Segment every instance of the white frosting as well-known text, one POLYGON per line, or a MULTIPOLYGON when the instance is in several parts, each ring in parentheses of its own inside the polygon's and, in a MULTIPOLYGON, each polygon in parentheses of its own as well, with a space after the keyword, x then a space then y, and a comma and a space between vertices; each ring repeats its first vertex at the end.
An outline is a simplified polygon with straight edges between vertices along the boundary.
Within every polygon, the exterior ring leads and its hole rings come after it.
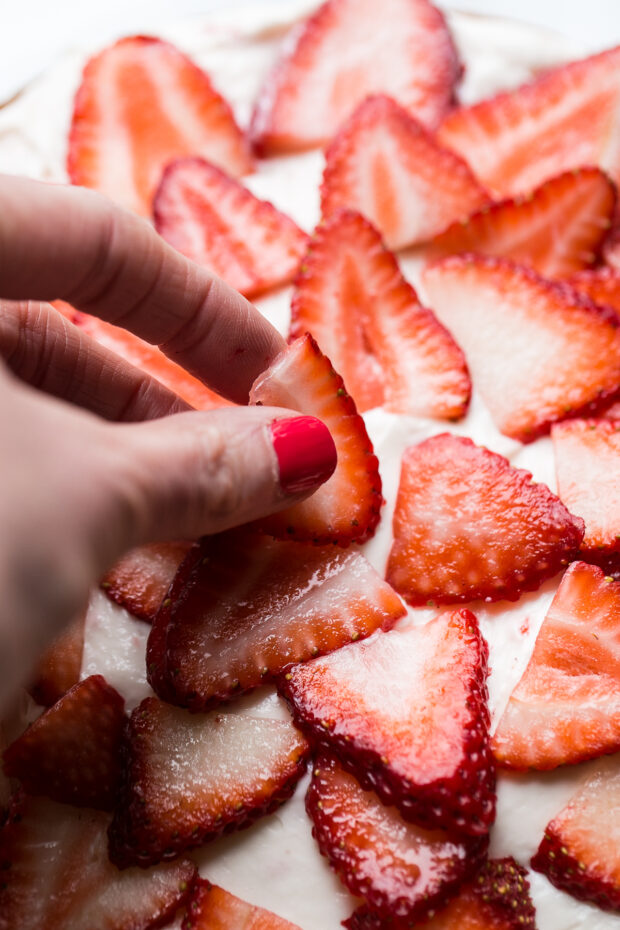
MULTIPOLYGON (((356 905, 319 855, 304 808, 305 778, 289 803, 250 829, 211 844, 196 854, 203 874, 244 899, 268 908, 306 930, 336 930, 356 905)), ((297 0, 287 6, 258 7, 167 28, 159 32, 193 56, 210 74, 231 103, 241 124, 247 123, 251 102, 290 20, 314 6, 309 0, 297 0)), ((0 170, 56 181, 66 180, 64 166, 66 133, 74 93, 87 52, 81 50, 67 55, 54 69, 28 87, 14 102, 0 110, 0 170)), ((467 418, 457 425, 400 417, 373 409, 365 417, 380 463, 386 503, 378 533, 365 547, 366 556, 383 573, 391 541, 391 519, 399 477, 401 453, 408 445, 445 430, 468 436, 505 456, 555 489, 551 442, 545 438, 526 447, 498 433, 480 399, 475 395, 467 418)), ((455 13, 448 16, 467 69, 460 96, 466 103, 524 81, 536 71, 578 55, 579 49, 555 34, 516 23, 455 13)), ((540 841, 544 827, 574 791, 586 765, 549 774, 499 777, 498 818, 492 832, 492 855, 513 855, 526 865, 540 841)), ((490 647, 490 702, 494 726, 527 663, 537 634, 558 583, 557 577, 515 603, 472 604, 490 647)), ((125 696, 130 709, 151 691, 145 680, 144 650, 149 628, 109 602, 99 591, 93 593, 87 620, 83 676, 99 672, 125 696)), ((322 153, 313 152, 300 156, 275 158, 262 163, 245 182, 259 196, 271 200, 310 232, 318 219, 322 153)), ((552 887, 543 876, 531 874, 540 930, 618 930, 620 919, 579 902, 552 887)), ((235 704, 236 710, 276 719, 289 713, 272 688, 263 688, 235 704)), ((259 309, 284 333, 288 330, 290 288, 283 288, 258 302, 259 309)), ((403 272, 418 286, 419 262, 413 253, 402 257, 403 272)), ((411 609, 404 622, 424 623, 435 612, 411 609)))

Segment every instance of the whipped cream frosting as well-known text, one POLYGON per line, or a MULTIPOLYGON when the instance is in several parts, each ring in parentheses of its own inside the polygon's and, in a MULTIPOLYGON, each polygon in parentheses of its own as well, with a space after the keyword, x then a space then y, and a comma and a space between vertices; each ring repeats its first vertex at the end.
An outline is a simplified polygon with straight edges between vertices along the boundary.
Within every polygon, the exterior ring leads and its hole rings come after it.
MULTIPOLYGON (((344 889, 318 851, 303 804, 308 775, 287 804, 249 829, 207 845, 194 855, 203 875, 249 902, 267 908, 305 930, 337 930, 358 902, 344 889)), ((286 5, 258 6, 170 25, 158 33, 178 45, 208 71, 219 90, 230 100, 240 125, 247 125, 252 101, 289 25, 316 5, 308 0, 294 0, 286 5)), ((66 181, 65 150, 73 98, 86 57, 98 49, 75 49, 0 111, 0 171, 60 182, 66 181)), ((499 452, 556 490, 551 440, 544 438, 525 446, 499 433, 475 392, 467 418, 456 424, 398 416, 378 409, 364 415, 379 460, 386 502, 377 535, 363 547, 367 558, 383 574, 392 538, 391 523, 403 449, 446 429, 499 452)), ((459 96, 466 104, 523 82, 542 70, 584 53, 574 43, 554 33, 512 21, 448 12, 447 17, 466 69, 459 96)), ((578 785, 600 761, 538 774, 500 774, 498 782, 498 814, 491 836, 491 856, 513 855, 526 866, 538 845, 547 822, 561 809, 578 785)), ((559 583, 559 576, 518 601, 467 605, 476 613, 490 648, 490 705, 494 727, 530 658, 536 636, 559 583)), ((144 654, 149 630, 97 590, 92 593, 87 619, 82 675, 101 673, 125 697, 129 710, 151 692, 146 680, 144 654)), ((324 162, 321 152, 263 160, 245 182, 257 196, 270 200, 310 232, 319 218, 319 186, 324 162)), ((558 891, 541 875, 530 873, 539 930, 618 930, 620 919, 558 891)), ((269 718, 289 717, 288 709, 273 689, 264 687, 226 709, 269 718)), ((288 331, 290 290, 287 286, 257 301, 257 306, 283 334, 288 331)), ((424 298, 419 278, 420 262, 412 250, 398 257, 405 274, 424 298)), ((424 623, 437 612, 429 609, 411 609, 401 623, 424 623)))

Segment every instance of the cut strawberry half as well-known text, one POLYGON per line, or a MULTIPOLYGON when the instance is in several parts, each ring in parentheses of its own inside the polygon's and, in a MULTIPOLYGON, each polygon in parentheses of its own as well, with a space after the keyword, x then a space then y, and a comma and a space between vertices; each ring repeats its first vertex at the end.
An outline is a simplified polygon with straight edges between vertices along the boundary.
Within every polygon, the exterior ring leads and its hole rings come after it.
POLYGON ((582 168, 565 173, 546 181, 530 194, 488 205, 461 222, 456 222, 435 237, 430 247, 430 254, 435 257, 457 253, 470 252, 504 257, 531 267, 540 274, 552 278, 565 277, 593 264, 599 255, 602 242, 611 222, 616 202, 615 186, 603 172, 596 168, 582 168))
POLYGON ((585 534, 582 544, 582 551, 594 560, 607 555, 620 552, 620 478, 618 474, 618 460, 620 453, 620 420, 589 420, 570 420, 553 426, 552 435, 559 497, 573 513, 585 521, 585 534))
POLYGON ((620 47, 548 71, 529 84, 471 106, 458 109, 447 115, 439 131, 440 142, 452 148, 464 157, 484 184, 501 195, 525 193, 552 176, 585 165, 598 165, 617 182, 620 178, 620 139, 616 129, 618 107, 620 103, 620 47))
POLYGON ((294 277, 307 246, 308 236, 287 216, 266 201, 259 200, 244 186, 217 167, 200 158, 184 158, 167 165, 154 198, 153 209, 156 229, 173 247, 195 262, 205 266, 247 297, 253 297, 264 291, 289 281, 294 277))
POLYGON ((148 697, 132 713, 126 733, 123 784, 110 831, 110 859, 119 866, 146 865, 176 856, 182 850, 197 846, 226 832, 248 826, 257 818, 272 811, 291 795, 305 769, 308 746, 301 734, 287 721, 213 712, 207 715, 194 714, 148 697))
POLYGON ((147 650, 148 679, 161 698, 200 711, 259 686, 291 665, 331 651, 380 629, 388 629, 406 612, 402 602, 359 551, 282 542, 242 530, 206 538, 184 563, 165 605, 157 616, 147 650))
POLYGON ((100 585, 109 598, 138 618, 152 623, 181 564, 192 544, 182 540, 173 542, 149 544, 133 549, 120 559, 104 576, 100 585))
POLYGON ((425 125, 435 127, 450 107, 461 69, 456 50, 442 14, 426 0, 388 0, 380 7, 371 0, 328 0, 290 36, 275 67, 267 77, 259 95, 252 118, 250 133, 257 151, 262 154, 301 150, 324 144, 334 133, 340 124, 367 95, 377 93, 389 94, 425 125))
POLYGON ((397 249, 429 239, 453 221, 465 217, 489 201, 489 195, 481 186, 466 163, 453 152, 438 145, 433 135, 393 99, 384 95, 377 95, 368 98, 354 111, 328 147, 321 191, 321 209, 325 218, 341 207, 351 208, 362 214, 377 227, 390 249, 397 249))
POLYGON ((547 825, 544 837, 531 863, 532 867, 545 875, 555 886, 581 900, 588 901, 605 910, 620 912, 620 822, 618 814, 620 810, 620 773, 616 760, 611 760, 587 778, 560 813, 547 825))
POLYGON ((36 702, 45 706, 53 705, 74 685, 79 681, 81 669, 84 645, 85 614, 82 614, 59 635, 43 654, 36 667, 33 678, 28 690, 36 702))
POLYGON ((403 277, 393 254, 384 248, 379 233, 359 214, 349 210, 339 210, 318 227, 297 280, 291 308, 291 337, 310 331, 342 376, 360 411, 382 406, 393 412, 420 416, 456 419, 464 415, 468 405, 471 386, 463 354, 450 335, 429 310, 421 305, 414 290, 403 277))
MULTIPOLYGON (((511 857, 487 861, 474 879, 465 883, 455 898, 428 921, 424 923, 425 930, 536 930, 536 915, 530 894, 527 871, 511 857)), ((385 922, 377 915, 362 906, 343 925, 350 930, 410 930, 411 922, 405 921, 385 922)))
POLYGON ((28 793, 47 796, 56 801, 111 811, 114 805, 120 778, 120 747, 125 724, 124 699, 99 675, 94 675, 76 684, 56 704, 41 715, 4 751, 4 771, 8 776, 18 778, 28 793))
POLYGON ((278 538, 323 544, 334 543, 345 546, 352 542, 363 542, 373 535, 380 518, 380 509, 383 502, 377 460, 364 423, 340 376, 309 334, 293 343, 277 356, 270 368, 257 379, 250 392, 251 403, 286 407, 319 418, 328 426, 337 448, 338 464, 332 477, 315 492, 310 499, 261 521, 261 528, 278 538))
POLYGON ((539 633, 531 659, 505 710, 492 741, 492 747, 499 766, 518 769, 552 769, 559 765, 578 762, 620 750, 620 585, 605 576, 600 568, 581 562, 574 562, 563 578, 539 633))
POLYGON ((281 679, 280 688, 292 707, 295 720, 321 748, 337 753, 345 767, 356 775, 364 789, 376 791, 385 804, 395 804, 405 818, 428 828, 438 827, 476 835, 486 833, 495 815, 495 772, 489 748, 489 715, 486 702, 487 649, 474 615, 465 609, 442 614, 424 626, 376 634, 366 641, 347 646, 329 655, 295 667, 281 679))
POLYGON ((147 216, 151 215, 151 201, 165 165, 174 159, 188 155, 201 155, 238 177, 252 169, 252 161, 242 132, 236 124, 230 107, 212 85, 208 76, 172 45, 155 38, 136 36, 124 38, 105 49, 87 63, 75 101, 68 146, 67 172, 72 183, 97 189, 128 208, 147 216))
POLYGON ((106 832, 110 816, 94 810, 80 810, 43 799, 23 797, 14 800, 9 821, 0 834, 0 926, 5 930, 89 930, 104 927, 108 930, 150 930, 170 918, 189 895, 196 872, 195 865, 186 859, 160 865, 148 870, 136 868, 121 872, 108 861, 106 832))
POLYGON ((362 897, 375 912, 383 917, 410 923, 431 916, 434 910, 455 894, 465 878, 475 872, 486 849, 486 837, 456 838, 441 830, 427 830, 404 821, 394 807, 386 807, 373 792, 363 790, 354 776, 346 772, 333 756, 320 754, 313 767, 313 775, 306 799, 306 806, 313 823, 313 833, 321 851, 346 887, 355 895, 362 897))
POLYGON ((183 924, 183 930, 300 930, 300 928, 264 909, 250 904, 226 891, 222 888, 207 881, 197 880, 187 907, 187 915, 183 924))
POLYGON ((468 255, 448 258, 431 265, 424 271, 424 283, 432 308, 464 351, 474 386, 478 389, 497 426, 504 433, 525 443, 548 431, 552 422, 599 409, 616 397, 620 389, 620 321, 611 308, 600 307, 564 284, 548 281, 526 268, 503 259, 468 255))
POLYGON ((232 403, 211 390, 204 384, 162 353, 159 348, 146 342, 128 331, 86 314, 77 311, 74 322, 100 344, 114 352, 126 361, 155 378, 196 409, 207 410, 229 405, 232 403))
POLYGON ((505 458, 462 437, 442 433, 407 449, 404 454, 393 522, 394 540, 388 559, 387 579, 411 605, 464 602, 482 598, 491 601, 504 599, 515 600, 525 591, 536 589, 575 557, 583 534, 583 522, 570 514, 560 500, 544 485, 534 483, 529 472, 514 468, 505 458))

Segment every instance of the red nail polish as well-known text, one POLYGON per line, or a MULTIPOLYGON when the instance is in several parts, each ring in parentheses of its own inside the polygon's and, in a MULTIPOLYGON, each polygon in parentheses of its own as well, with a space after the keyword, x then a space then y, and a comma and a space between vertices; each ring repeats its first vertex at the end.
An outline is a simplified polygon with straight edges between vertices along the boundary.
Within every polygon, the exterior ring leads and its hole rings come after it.
POLYGON ((337 454, 335 444, 327 427, 317 418, 306 416, 275 420, 271 425, 273 444, 279 462, 280 484, 285 494, 298 494, 316 487, 327 480, 333 472, 337 463, 337 454))

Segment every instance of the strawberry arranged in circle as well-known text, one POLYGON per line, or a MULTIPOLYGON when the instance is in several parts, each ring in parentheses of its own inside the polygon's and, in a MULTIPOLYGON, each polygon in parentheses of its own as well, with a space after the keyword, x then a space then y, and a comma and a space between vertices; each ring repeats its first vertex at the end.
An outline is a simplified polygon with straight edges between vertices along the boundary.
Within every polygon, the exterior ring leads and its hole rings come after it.
POLYGON ((380 509, 383 502, 377 459, 363 421, 340 376, 309 334, 290 344, 257 379, 250 392, 250 403, 285 407, 319 418, 328 426, 337 448, 338 463, 334 474, 307 500, 261 521, 260 527, 277 538, 345 546, 352 542, 364 542, 373 535, 380 518, 380 509))
POLYGON ((610 759, 585 781, 565 806, 546 827, 544 837, 531 863, 532 867, 543 874, 557 887, 578 899, 590 902, 605 910, 620 913, 620 770, 616 759, 610 759))
POLYGON ((262 684, 291 665, 328 652, 373 633, 377 628, 388 629, 406 612, 402 602, 359 551, 278 541, 243 529, 205 538, 181 567, 166 603, 156 618, 147 651, 148 678, 156 692, 173 703, 199 710, 231 699, 262 684))
POLYGON ((147 865, 176 856, 183 850, 197 846, 226 832, 248 826, 256 819, 272 811, 291 795, 298 780, 304 773, 308 748, 305 738, 287 721, 213 712, 207 715, 195 714, 147 697, 131 714, 125 737, 123 783, 110 830, 110 860, 122 868, 132 865, 147 865))
POLYGON ((293 279, 307 247, 308 237, 291 219, 268 202, 259 200, 245 187, 216 166, 200 158, 177 159, 167 166, 154 198, 153 207, 155 227, 165 240, 191 260, 206 267, 248 298, 293 279))
POLYGON ((40 716, 5 750, 3 758, 5 774, 19 779, 28 793, 47 796, 56 801, 82 806, 111 810, 114 804, 120 777, 120 747, 125 724, 124 699, 99 675, 94 675, 77 683, 59 701, 40 716))
POLYGON ((186 155, 198 155, 224 167, 229 173, 239 176, 252 170, 252 160, 243 134, 237 125, 229 105, 214 88, 207 74, 171 44, 152 37, 135 36, 124 38, 101 52, 87 63, 75 100, 69 139, 67 170, 71 183, 97 189, 125 207, 150 217, 152 198, 166 163, 186 155))
POLYGON ((367 95, 382 92, 393 97, 424 125, 434 128, 450 107, 461 69, 456 50, 442 14, 426 0, 387 0, 380 8, 370 0, 328 0, 290 35, 281 57, 267 77, 259 94, 252 118, 250 133, 256 150, 261 154, 297 151, 321 145, 331 138, 341 123, 367 95))
POLYGON ((465 217, 488 202, 489 196, 465 162, 453 152, 440 146, 433 135, 392 98, 376 94, 363 101, 341 128, 328 147, 321 191, 321 210, 325 218, 341 207, 353 209, 364 215, 379 231, 390 249, 397 249, 429 239, 453 221, 465 217))
POLYGON ((300 928, 264 909, 250 904, 226 891, 222 888, 207 881, 199 879, 195 884, 190 901, 187 906, 187 915, 183 924, 183 930, 300 930, 300 928))
POLYGON ((196 873, 195 865, 185 858, 148 869, 133 868, 121 872, 108 861, 106 830, 110 815, 94 810, 80 810, 44 799, 19 796, 13 802, 8 822, 0 834, 0 927, 4 930, 90 930, 104 927, 108 930, 147 930, 160 926, 177 911, 189 895, 196 873))
POLYGON ((149 544, 130 550, 108 571, 99 584, 109 598, 138 618, 149 622, 153 622, 181 563, 192 544, 182 541, 149 544))
POLYGON ((360 412, 380 405, 393 412, 421 416, 458 419, 466 413, 471 386, 463 354, 450 335, 429 310, 421 305, 414 290, 403 277, 393 254, 384 248, 379 232, 359 214, 349 210, 339 210, 317 228, 295 285, 291 308, 291 336, 296 337, 310 331, 342 376, 360 412))
MULTIPOLYGON (((536 915, 530 894, 527 871, 511 857, 487 860, 475 877, 464 884, 455 898, 445 906, 441 906, 437 914, 423 924, 426 930, 536 930, 536 915)), ((411 922, 395 920, 388 924, 366 907, 358 908, 344 925, 349 930, 410 930, 411 922)))
POLYGON ((530 266, 541 275, 552 278, 565 277, 593 264, 597 257, 614 212, 616 201, 615 186, 600 169, 586 167, 561 174, 546 181, 530 194, 487 205, 464 220, 455 222, 435 237, 430 248, 432 256, 471 252, 503 257, 530 266))
POLYGON ((384 803, 396 806, 404 818, 429 829, 442 828, 473 835, 486 834, 495 814, 495 770, 489 748, 489 720, 486 685, 488 651, 474 614, 464 609, 442 614, 424 626, 376 634, 366 640, 295 667, 281 679, 280 686, 293 711, 295 721, 322 750, 336 753, 346 769, 354 773, 365 790, 374 790, 384 803))
POLYGON ((387 580, 414 607, 429 603, 455 603, 483 598, 489 601, 516 600, 523 591, 534 590, 576 556, 583 533, 583 522, 570 514, 562 502, 544 485, 534 483, 529 472, 514 468, 505 458, 462 437, 440 434, 407 449, 403 455, 400 480, 393 521, 394 540, 388 559, 387 580))
POLYGON ((424 271, 424 284, 432 309, 463 349, 472 378, 500 431, 523 442, 529 442, 548 431, 552 422, 601 408, 620 393, 620 319, 610 308, 598 306, 564 284, 548 281, 529 269, 504 259, 467 255, 449 257, 431 265, 424 271))
POLYGON ((477 869, 486 848, 486 837, 454 837, 440 829, 426 829, 404 821, 394 807, 383 805, 374 792, 363 790, 355 777, 344 770, 335 757, 321 753, 314 763, 312 780, 306 798, 306 808, 313 822, 313 834, 323 855, 352 894, 362 897, 375 912, 385 918, 410 922, 432 915, 436 908, 455 894, 465 878, 477 869))
POLYGON ((563 764, 575 763, 607 753, 620 752, 620 584, 606 577, 600 568, 581 562, 574 562, 565 574, 542 625, 530 661, 505 710, 492 741, 493 752, 499 765, 517 769, 551 769, 563 764))
POLYGON ((46 706, 53 705, 74 685, 79 681, 82 663, 84 644, 85 614, 82 614, 62 631, 42 655, 35 668, 33 678, 28 688, 29 692, 37 703, 46 706))
POLYGON ((620 178, 620 141, 616 129, 620 99, 620 48, 616 48, 545 72, 531 83, 468 107, 459 108, 448 114, 439 130, 439 142, 457 151, 474 169, 481 182, 500 195, 509 196, 527 192, 554 175, 586 165, 599 165, 616 183, 620 178))

